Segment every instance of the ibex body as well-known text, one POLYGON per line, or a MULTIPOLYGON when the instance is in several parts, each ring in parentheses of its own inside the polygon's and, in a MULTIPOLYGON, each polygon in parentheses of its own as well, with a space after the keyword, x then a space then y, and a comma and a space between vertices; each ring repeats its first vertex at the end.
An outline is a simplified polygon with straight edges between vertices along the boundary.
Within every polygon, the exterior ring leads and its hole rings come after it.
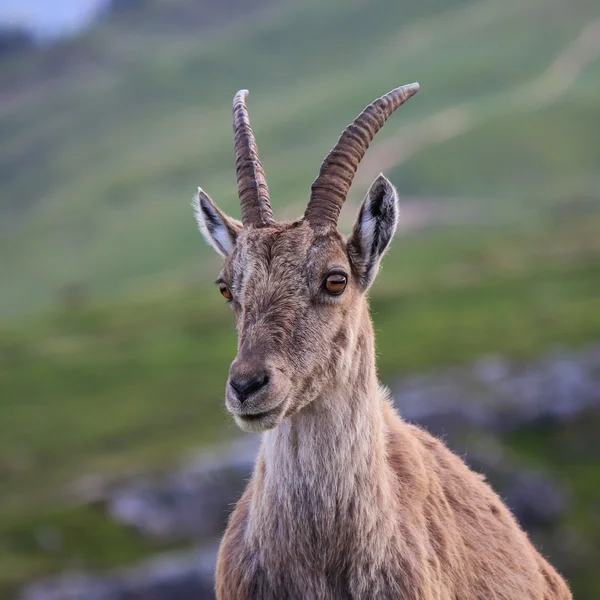
POLYGON ((201 189, 195 201, 197 220, 208 242, 226 259, 217 282, 235 313, 239 333, 238 354, 231 366, 225 404, 242 430, 265 432, 253 476, 232 515, 220 548, 217 570, 217 595, 220 600, 340 600, 344 599, 447 600, 565 600, 572 597, 564 581, 532 545, 505 506, 484 480, 428 433, 401 420, 377 381, 373 331, 365 296, 397 225, 398 201, 394 187, 380 175, 366 194, 351 236, 346 240, 336 229, 337 219, 356 169, 369 144, 389 115, 419 88, 414 84, 394 90, 372 104, 347 128, 323 164, 303 219, 279 224, 273 220, 268 190, 245 107, 245 91, 238 93, 234 101, 234 127, 238 185, 242 208, 242 223, 226 216, 201 189))

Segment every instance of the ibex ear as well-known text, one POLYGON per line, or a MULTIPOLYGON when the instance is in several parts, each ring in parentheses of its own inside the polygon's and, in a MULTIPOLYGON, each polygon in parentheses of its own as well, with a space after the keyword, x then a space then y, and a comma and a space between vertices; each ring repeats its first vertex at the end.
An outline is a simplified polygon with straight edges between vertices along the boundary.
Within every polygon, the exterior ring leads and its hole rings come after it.
POLYGON ((226 257, 232 252, 237 238, 242 228, 242 223, 228 216, 222 212, 208 195, 199 187, 198 192, 194 199, 192 204, 198 226, 207 243, 213 247, 222 257, 226 257))
POLYGON ((380 174, 371 186, 362 203, 358 217, 348 242, 348 250, 349 256, 362 284, 365 289, 370 286, 376 275, 380 260, 387 248, 396 230, 399 212, 397 192, 389 180, 380 174))

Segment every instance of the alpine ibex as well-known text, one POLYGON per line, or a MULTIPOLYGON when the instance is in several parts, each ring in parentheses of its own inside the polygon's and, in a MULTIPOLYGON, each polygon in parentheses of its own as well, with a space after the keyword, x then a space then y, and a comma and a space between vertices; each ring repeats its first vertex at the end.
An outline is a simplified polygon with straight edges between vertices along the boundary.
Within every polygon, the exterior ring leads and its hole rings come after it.
POLYGON ((504 504, 483 479, 427 432, 403 421, 392 408, 387 391, 378 384, 375 365, 374 334, 365 297, 397 226, 399 201, 394 187, 382 174, 374 181, 362 204, 349 239, 337 232, 336 223, 356 170, 372 139, 393 111, 419 90, 416 83, 395 89, 372 103, 348 126, 322 164, 303 217, 293 222, 275 222, 271 209, 268 188, 246 109, 246 89, 235 94, 233 109, 236 167, 242 222, 225 215, 200 188, 194 203, 198 224, 208 243, 226 260, 216 283, 236 315, 239 340, 237 356, 230 367, 225 404, 243 431, 265 432, 251 481, 232 514, 220 548, 216 577, 217 597, 221 600, 326 600, 330 599, 475 600, 565 600, 572 597, 564 580, 536 550, 504 504))

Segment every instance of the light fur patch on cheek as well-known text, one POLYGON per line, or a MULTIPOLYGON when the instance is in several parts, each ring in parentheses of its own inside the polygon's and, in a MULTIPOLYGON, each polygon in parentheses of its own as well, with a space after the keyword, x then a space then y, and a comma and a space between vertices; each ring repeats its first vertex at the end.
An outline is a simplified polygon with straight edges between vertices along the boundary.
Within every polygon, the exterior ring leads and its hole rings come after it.
POLYGON ((348 328, 347 333, 348 338, 347 347, 344 349, 340 363, 340 371, 342 372, 345 379, 349 379, 351 374, 356 367, 353 360, 353 354, 352 350, 354 349, 356 341, 356 334, 353 328, 348 328))

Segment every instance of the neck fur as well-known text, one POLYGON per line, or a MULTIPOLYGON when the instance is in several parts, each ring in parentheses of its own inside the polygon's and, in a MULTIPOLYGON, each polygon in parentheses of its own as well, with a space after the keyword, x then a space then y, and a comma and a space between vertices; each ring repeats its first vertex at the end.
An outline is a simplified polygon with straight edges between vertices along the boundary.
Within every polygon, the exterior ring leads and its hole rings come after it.
POLYGON ((374 338, 370 318, 365 306, 363 317, 350 346, 348 366, 341 369, 336 380, 328 387, 332 392, 317 399, 299 413, 288 418, 276 429, 265 433, 255 475, 255 493, 253 498, 250 534, 259 547, 261 538, 272 540, 272 535, 281 536, 281 544, 292 543, 296 551, 304 543, 308 559, 336 561, 335 550, 356 544, 368 551, 383 543, 381 521, 390 508, 393 496, 386 474, 385 422, 382 407, 385 397, 377 382, 374 360, 374 338), (370 533, 377 536, 378 540, 370 540, 370 533), (349 521, 355 526, 348 528, 349 521))

